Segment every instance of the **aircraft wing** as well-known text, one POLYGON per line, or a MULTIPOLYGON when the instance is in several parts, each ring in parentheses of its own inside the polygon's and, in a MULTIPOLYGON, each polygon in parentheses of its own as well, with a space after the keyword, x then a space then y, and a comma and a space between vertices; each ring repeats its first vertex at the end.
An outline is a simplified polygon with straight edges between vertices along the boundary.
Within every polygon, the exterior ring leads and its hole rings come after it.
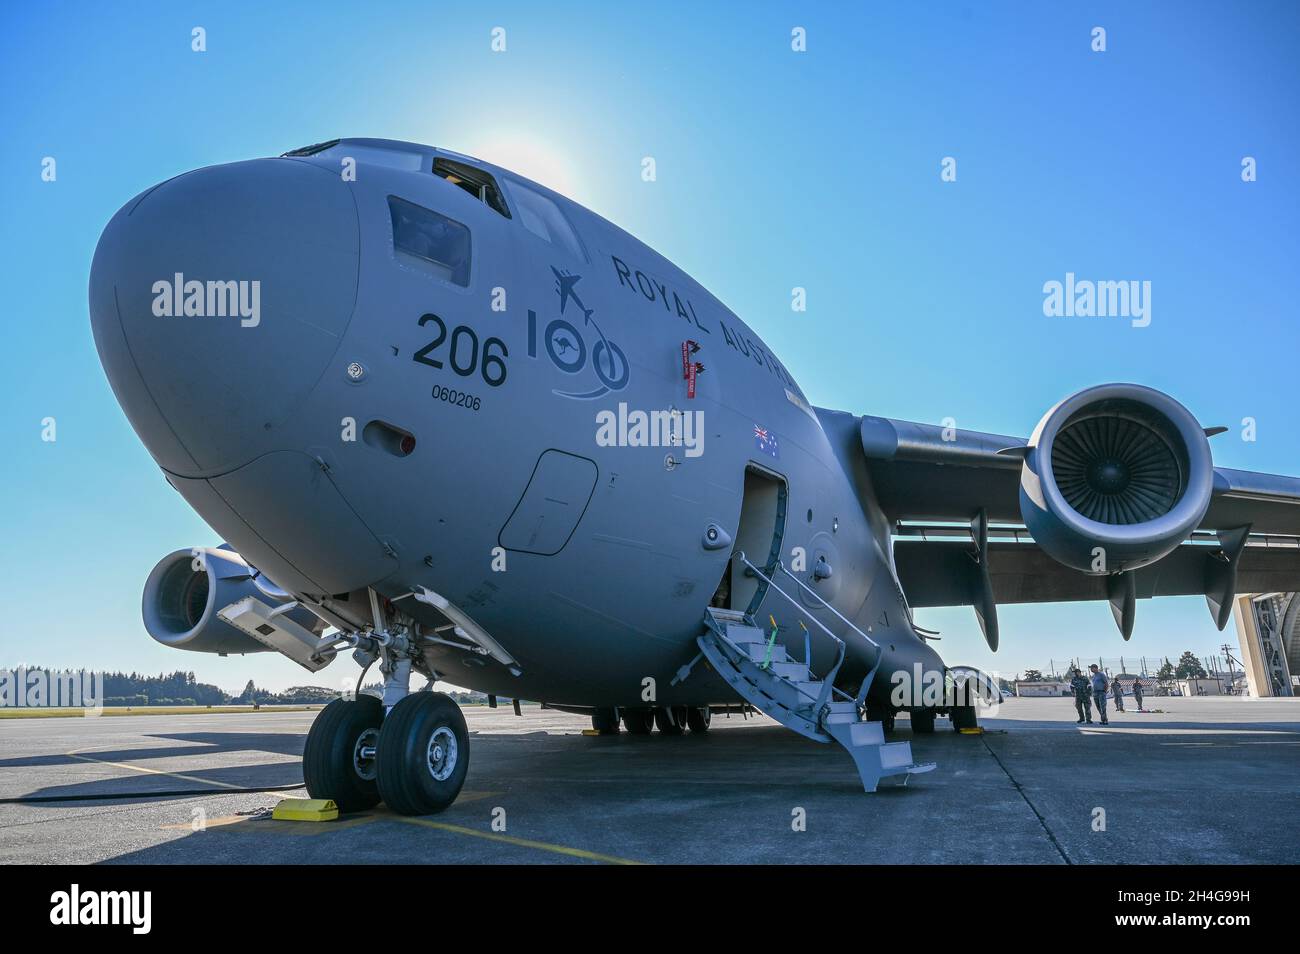
MULTIPOLYGON (((1047 478, 1033 456, 1043 440, 1067 428, 1079 420, 1079 406, 1099 420, 1121 403, 1079 404, 1068 415, 1053 408, 1029 439, 867 416, 859 419, 857 428, 868 481, 893 530, 895 568, 911 607, 973 605, 992 648, 998 641, 997 603, 1108 600, 1126 640, 1133 629, 1135 599, 1168 595, 1205 595, 1216 625, 1225 627, 1235 594, 1300 590, 1300 478, 1213 467, 1206 440, 1216 428, 1189 436, 1182 466, 1190 473, 1200 466, 1203 480, 1185 479, 1183 496, 1201 492, 1203 508, 1179 525, 1161 513, 1148 524, 1178 535, 1164 539, 1153 559, 1150 550, 1102 573, 1082 562, 1092 545, 1127 555, 1123 541, 1141 534, 1142 521, 1117 519, 1120 526, 1079 520, 1072 511, 1063 526, 1045 519, 1035 502, 1050 511, 1041 482, 1048 479, 1065 483, 1068 462, 1056 457, 1057 477, 1047 478), (1097 541, 1086 537, 1089 529, 1100 532, 1097 541), (1198 439, 1208 450, 1198 457, 1198 439)), ((1095 441, 1104 441, 1107 427, 1114 431, 1113 445, 1122 448, 1137 440, 1120 423, 1092 424, 1095 441)), ((1146 422, 1159 431, 1161 424, 1153 414, 1146 422)))
MULTIPOLYGON (((861 417, 860 436, 877 499, 891 520, 967 520, 983 506, 990 521, 1020 523, 1022 519, 1018 499, 1023 456, 1010 450, 1027 448, 1027 439, 876 417, 861 417)), ((1199 527, 1203 529, 1224 529, 1250 524, 1253 532, 1300 536, 1300 478, 1215 467, 1211 504, 1199 527)))
MULTIPOLYGON (((999 604, 1108 600, 1107 577, 1085 574, 1057 562, 1033 542, 989 542, 989 570, 993 599, 999 604)), ((904 525, 903 532, 918 535, 896 537, 893 552, 899 579, 911 607, 976 605, 976 594, 965 583, 974 548, 968 532, 965 539, 934 539, 934 530, 904 525)), ((1157 563, 1134 571, 1137 599, 1165 596, 1205 594, 1208 561, 1220 559, 1221 546, 1208 535, 1203 541, 1184 544, 1157 563)), ((1279 539, 1262 536, 1250 538, 1237 564, 1236 591, 1243 593, 1289 592, 1300 588, 1300 550, 1294 537, 1279 539)))

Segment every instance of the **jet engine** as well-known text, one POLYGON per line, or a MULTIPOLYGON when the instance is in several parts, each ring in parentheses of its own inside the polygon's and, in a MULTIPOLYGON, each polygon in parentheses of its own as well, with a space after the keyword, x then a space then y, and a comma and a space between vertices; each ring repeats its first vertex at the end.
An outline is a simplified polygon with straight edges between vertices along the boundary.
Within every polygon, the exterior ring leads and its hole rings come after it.
MULTIPOLYGON (((171 647, 201 652, 225 654, 240 654, 269 651, 268 647, 218 617, 222 609, 248 596, 270 605, 284 603, 292 597, 261 576, 237 553, 227 548, 195 548, 178 550, 163 558, 150 573, 144 588, 142 611, 146 631, 157 641, 171 647)), ((285 615, 302 626, 318 634, 325 626, 314 614, 304 608, 296 608, 285 615)))
POLYGON ((1211 500, 1214 470, 1206 432, 1186 408, 1162 392, 1136 385, 1108 384, 1083 390, 1056 405, 1040 420, 1025 451, 1019 495, 1022 518, 1038 545, 1057 561, 1091 575, 1108 575, 1142 567, 1163 558, 1184 542, 1205 516, 1211 500))

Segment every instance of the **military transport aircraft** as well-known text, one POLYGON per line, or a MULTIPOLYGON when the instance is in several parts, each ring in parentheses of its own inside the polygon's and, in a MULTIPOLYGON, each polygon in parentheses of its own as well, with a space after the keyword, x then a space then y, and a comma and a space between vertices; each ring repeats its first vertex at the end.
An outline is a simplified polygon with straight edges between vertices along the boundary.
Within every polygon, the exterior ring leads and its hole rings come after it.
POLYGON ((343 650, 384 676, 383 698, 338 699, 321 712, 307 738, 303 770, 309 792, 353 811, 384 801, 398 813, 436 812, 454 801, 468 769, 469 739, 457 705, 429 687, 437 680, 589 714, 600 732, 706 732, 712 711, 749 704, 812 740, 840 743, 853 757, 866 790, 934 767, 913 762, 909 743, 884 738, 897 711, 908 710, 913 732, 933 732, 936 715, 973 727, 979 672, 946 666, 910 614, 916 606, 973 605, 991 648, 998 646, 998 603, 1106 599, 1126 640, 1139 597, 1202 593, 1221 629, 1236 594, 1300 588, 1300 480, 1214 467, 1204 427, 1173 398, 1137 384, 1104 384, 1067 397, 1045 414, 1028 440, 816 408, 763 339, 694 280, 623 230, 553 191, 496 166, 444 150, 392 140, 346 139, 178 175, 131 199, 106 226, 94 258, 88 297, 95 343, 115 396, 169 483, 228 543, 166 555, 145 582, 145 628, 167 646, 223 654, 276 650, 314 672, 343 650), (410 691, 416 672, 430 691, 410 691))

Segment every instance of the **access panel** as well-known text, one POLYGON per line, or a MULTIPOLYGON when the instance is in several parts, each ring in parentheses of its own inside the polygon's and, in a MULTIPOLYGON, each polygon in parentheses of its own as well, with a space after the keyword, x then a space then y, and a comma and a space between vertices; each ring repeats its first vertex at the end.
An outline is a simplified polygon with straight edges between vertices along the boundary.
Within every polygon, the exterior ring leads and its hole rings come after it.
POLYGON ((590 459, 552 449, 542 453, 522 497, 499 535, 499 542, 505 549, 549 556, 560 552, 573 534, 592 496, 598 475, 597 465, 590 459))

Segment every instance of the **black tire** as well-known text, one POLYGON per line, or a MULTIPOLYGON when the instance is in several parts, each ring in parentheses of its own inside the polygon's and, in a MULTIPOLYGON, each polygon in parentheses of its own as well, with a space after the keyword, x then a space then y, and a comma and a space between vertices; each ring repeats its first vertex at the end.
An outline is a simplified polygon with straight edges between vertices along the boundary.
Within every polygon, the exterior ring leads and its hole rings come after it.
POLYGON ((381 729, 376 763, 379 792, 387 806, 400 815, 421 815, 441 812, 453 803, 463 785, 468 768, 470 748, 465 720, 457 704, 444 693, 421 692, 405 696, 390 712, 381 729))
POLYGON ((707 706, 689 708, 687 714, 687 724, 692 733, 702 734, 708 731, 711 723, 711 709, 707 706))
POLYGON ((654 710, 650 708, 628 708, 622 710, 622 723, 627 732, 634 735, 647 735, 651 733, 654 727, 654 710))
POLYGON ((932 734, 935 730, 935 722, 936 714, 934 709, 930 707, 925 707, 910 710, 910 715, 912 730, 914 734, 932 734))
POLYGON ((619 731, 619 714, 617 709, 613 707, 605 707, 593 710, 591 718, 593 728, 602 735, 617 735, 619 731))
POLYGON ((688 711, 687 707, 681 706, 673 707, 659 707, 654 710, 654 721, 662 735, 679 736, 685 732, 687 725, 688 711))
POLYGON ((384 720, 383 706, 377 698, 366 695, 354 700, 336 699, 321 710, 309 730, 303 755, 303 773, 306 789, 312 799, 333 799, 341 812, 355 812, 374 807, 380 800, 374 759, 362 759, 360 752, 362 745, 375 746, 384 720))
POLYGON ((973 704, 968 704, 950 708, 950 718, 954 731, 959 731, 963 729, 973 729, 978 727, 976 712, 973 704))

